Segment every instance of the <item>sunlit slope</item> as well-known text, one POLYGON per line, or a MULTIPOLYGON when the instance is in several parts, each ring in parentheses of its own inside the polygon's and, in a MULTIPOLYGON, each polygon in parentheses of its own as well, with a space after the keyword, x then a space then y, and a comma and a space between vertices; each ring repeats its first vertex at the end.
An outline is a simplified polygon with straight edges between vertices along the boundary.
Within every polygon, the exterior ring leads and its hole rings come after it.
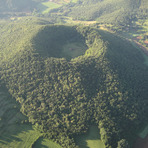
POLYGON ((137 130, 147 122, 147 107, 148 67, 143 63, 145 62, 141 52, 134 47, 127 41, 116 36, 92 28, 79 26, 47 25, 49 23, 38 20, 26 19, 5 25, 1 25, 0 33, 4 35, 0 40, 1 49, 0 66, 0 74, 1 78, 9 90, 12 96, 20 103, 22 112, 28 117, 30 122, 40 131, 44 133, 48 138, 57 142, 63 147, 77 147, 74 138, 78 134, 86 132, 91 124, 97 124, 100 130, 101 139, 105 146, 118 147, 116 146, 126 139, 126 144, 130 142, 134 134, 136 134, 137 130))

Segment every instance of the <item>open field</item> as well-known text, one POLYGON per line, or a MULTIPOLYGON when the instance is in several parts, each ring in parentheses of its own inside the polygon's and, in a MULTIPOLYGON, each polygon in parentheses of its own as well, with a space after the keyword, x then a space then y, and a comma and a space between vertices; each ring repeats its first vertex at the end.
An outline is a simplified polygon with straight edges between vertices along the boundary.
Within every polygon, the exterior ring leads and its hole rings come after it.
POLYGON ((100 139, 99 131, 97 127, 98 126, 91 126, 86 134, 78 136, 74 139, 76 139, 76 143, 81 147, 79 148, 105 148, 105 147, 101 140, 100 139))
POLYGON ((32 148, 63 148, 61 146, 51 141, 52 140, 45 139, 41 137, 35 142, 35 143, 32 148))
POLYGON ((31 125, 27 125, 23 124, 24 125, 10 125, 6 127, 8 127, 7 131, 4 132, 0 137, 0 147, 5 148, 31 148, 33 143, 39 138, 40 134, 40 133, 34 130, 33 130, 31 125))
MULTIPOLYGON (((50 10, 61 7, 61 6, 70 2, 70 0, 62 0, 60 1, 56 2, 58 1, 53 2, 55 1, 46 1, 39 4, 38 4, 37 8, 39 12, 40 13, 44 14, 49 12, 50 10)), ((71 0, 72 3, 76 3, 78 1, 76 0, 71 0)))
POLYGON ((62 6, 62 4, 58 4, 53 2, 48 2, 50 1, 46 2, 43 2, 37 6, 37 8, 39 12, 40 13, 44 14, 47 13, 52 9, 58 8, 58 7, 62 6))

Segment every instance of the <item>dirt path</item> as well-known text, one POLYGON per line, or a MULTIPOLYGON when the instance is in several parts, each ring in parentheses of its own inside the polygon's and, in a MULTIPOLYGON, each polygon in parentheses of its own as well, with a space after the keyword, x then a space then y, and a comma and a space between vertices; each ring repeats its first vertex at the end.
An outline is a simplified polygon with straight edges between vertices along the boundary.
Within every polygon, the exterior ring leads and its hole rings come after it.
POLYGON ((148 135, 147 137, 143 139, 141 138, 137 138, 137 139, 133 147, 134 148, 148 148, 148 135))

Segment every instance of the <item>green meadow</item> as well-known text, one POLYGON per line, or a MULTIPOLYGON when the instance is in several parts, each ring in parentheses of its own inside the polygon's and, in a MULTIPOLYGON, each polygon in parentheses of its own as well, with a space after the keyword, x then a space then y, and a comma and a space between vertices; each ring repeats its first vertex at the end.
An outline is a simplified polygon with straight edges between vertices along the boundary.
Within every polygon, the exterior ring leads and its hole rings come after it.
POLYGON ((34 144, 32 148, 63 148, 61 146, 56 143, 52 142, 51 140, 45 139, 41 137, 40 137, 34 144))
POLYGON ((38 7, 39 13, 45 14, 46 13, 47 13, 52 9, 54 9, 59 7, 63 4, 59 4, 52 2, 48 2, 50 1, 46 2, 43 2, 39 4, 38 3, 37 9, 38 7))
POLYGON ((86 46, 83 45, 83 44, 75 42, 76 43, 68 43, 63 46, 63 49, 61 54, 65 57, 67 57, 67 59, 69 59, 77 57, 84 54, 86 50, 86 46))
POLYGON ((75 140, 76 142, 80 147, 81 148, 105 148, 104 144, 103 143, 100 139, 99 128, 98 130, 97 126, 91 126, 86 134, 81 135, 77 136, 76 136, 75 140))

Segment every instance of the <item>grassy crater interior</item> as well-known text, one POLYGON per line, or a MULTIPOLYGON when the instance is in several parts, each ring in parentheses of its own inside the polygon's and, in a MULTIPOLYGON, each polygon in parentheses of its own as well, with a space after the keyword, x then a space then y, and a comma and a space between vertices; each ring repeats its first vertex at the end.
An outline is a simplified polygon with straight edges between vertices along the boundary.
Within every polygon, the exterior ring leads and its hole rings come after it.
POLYGON ((82 34, 77 31, 76 27, 72 26, 59 26, 53 25, 55 26, 47 26, 42 28, 33 39, 33 45, 34 47, 37 51, 40 54, 44 57, 49 57, 64 58, 68 60, 79 56, 84 54, 87 48, 85 41, 85 39, 82 35, 82 34))

